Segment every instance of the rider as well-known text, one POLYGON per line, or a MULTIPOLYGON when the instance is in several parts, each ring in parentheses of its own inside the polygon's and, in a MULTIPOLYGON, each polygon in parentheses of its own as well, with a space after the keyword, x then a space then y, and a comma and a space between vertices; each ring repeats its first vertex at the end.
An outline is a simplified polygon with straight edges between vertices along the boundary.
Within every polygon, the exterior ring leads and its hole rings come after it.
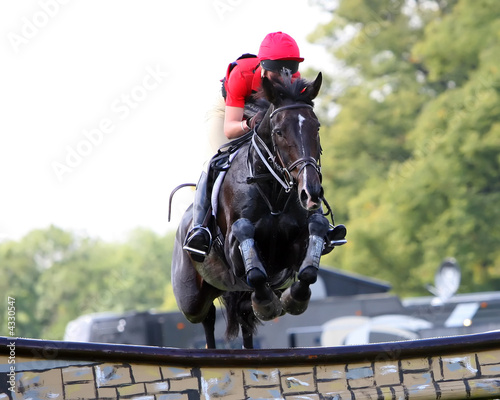
POLYGON ((298 70, 300 62, 304 60, 300 55, 299 49, 294 39, 286 33, 276 32, 267 35, 261 43, 258 55, 244 54, 237 60, 229 65, 222 86, 222 96, 219 94, 216 106, 209 111, 207 119, 209 140, 214 154, 223 145, 232 140, 240 137, 252 129, 259 118, 246 119, 244 113, 245 104, 251 99, 251 95, 259 90, 263 76, 269 78, 280 75, 282 68, 288 68, 293 74, 292 80, 301 76, 298 70))
MULTIPOLYGON (((290 70, 293 79, 299 77, 299 63, 303 61, 296 41, 286 33, 280 32, 274 32, 267 35, 261 43, 257 57, 246 53, 235 62, 230 64, 227 70, 226 76, 223 80, 222 94, 217 104, 207 115, 208 134, 211 145, 215 151, 229 140, 236 139, 251 131, 259 123, 263 116, 260 112, 252 118, 246 118, 244 114, 244 106, 254 92, 258 91, 263 77, 270 78, 274 75, 279 75, 283 68, 290 70), (225 137, 221 138, 222 131, 225 137)), ((210 192, 207 174, 204 170, 197 185, 193 206, 193 226, 186 238, 184 245, 184 249, 189 252, 195 261, 202 262, 210 250, 212 236, 207 224, 210 208, 210 192)))

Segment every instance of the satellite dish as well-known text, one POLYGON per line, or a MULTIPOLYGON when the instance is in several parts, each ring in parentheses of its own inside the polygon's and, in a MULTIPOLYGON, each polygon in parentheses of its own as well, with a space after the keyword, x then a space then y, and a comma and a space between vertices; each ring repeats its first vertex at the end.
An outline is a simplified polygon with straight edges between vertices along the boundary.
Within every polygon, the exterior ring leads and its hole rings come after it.
POLYGON ((437 297, 433 300, 433 304, 443 304, 453 297, 459 287, 461 279, 461 273, 460 268, 457 262, 454 258, 448 258, 443 261, 435 275, 435 287, 428 285, 427 287, 430 292, 437 297))

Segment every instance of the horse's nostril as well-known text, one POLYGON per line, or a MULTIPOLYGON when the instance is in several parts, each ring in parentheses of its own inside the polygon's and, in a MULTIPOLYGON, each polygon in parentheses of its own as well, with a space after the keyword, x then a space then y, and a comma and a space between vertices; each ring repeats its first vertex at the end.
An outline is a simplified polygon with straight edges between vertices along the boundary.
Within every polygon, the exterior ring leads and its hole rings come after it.
POLYGON ((311 197, 310 193, 306 190, 305 189, 301 191, 300 196, 300 201, 303 207, 307 210, 314 210, 318 209, 320 205, 320 201, 318 197, 316 195, 312 196, 311 197))
POLYGON ((303 204, 306 204, 308 200, 309 197, 307 192, 306 190, 302 190, 300 195, 300 199, 303 204))

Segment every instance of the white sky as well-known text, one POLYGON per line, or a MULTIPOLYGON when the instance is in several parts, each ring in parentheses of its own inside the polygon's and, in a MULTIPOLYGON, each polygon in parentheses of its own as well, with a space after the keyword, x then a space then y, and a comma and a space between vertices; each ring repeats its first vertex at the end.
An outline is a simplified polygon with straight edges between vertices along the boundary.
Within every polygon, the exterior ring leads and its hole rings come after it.
POLYGON ((228 63, 245 52, 256 52, 266 33, 282 30, 295 38, 306 60, 302 68, 312 66, 327 71, 329 59, 322 47, 308 44, 305 37, 320 23, 328 20, 328 15, 309 5, 307 0, 202 0, 180 1, 152 0, 32 0, 0 2, 0 27, 3 39, 0 46, 0 239, 20 237, 35 228, 46 228, 50 224, 110 240, 120 239, 134 227, 146 227, 162 234, 175 228, 184 209, 192 200, 192 191, 185 189, 174 198, 173 222, 167 223, 168 198, 171 191, 178 184, 197 181, 204 161, 207 157, 203 117, 220 85, 228 63), (71 153, 78 150, 88 154, 77 159, 71 153), (85 135, 89 130, 95 143, 90 145, 85 135), (53 163, 58 163, 59 175, 54 171, 53 163), (96 130, 105 131, 100 138, 96 130))

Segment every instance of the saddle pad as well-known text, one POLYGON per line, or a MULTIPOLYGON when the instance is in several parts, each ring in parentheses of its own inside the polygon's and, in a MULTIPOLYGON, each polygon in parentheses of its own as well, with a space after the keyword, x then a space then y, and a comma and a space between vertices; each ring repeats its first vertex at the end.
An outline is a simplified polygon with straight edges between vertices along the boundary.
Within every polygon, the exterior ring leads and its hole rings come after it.
MULTIPOLYGON (((212 213, 215 218, 217 214, 218 204, 218 198, 219 192, 223 182, 225 175, 227 171, 221 171, 218 175, 215 181, 213 186, 211 195, 212 213)), ((237 149, 234 153, 230 154, 229 159, 229 165, 231 162, 241 149, 237 149)))

